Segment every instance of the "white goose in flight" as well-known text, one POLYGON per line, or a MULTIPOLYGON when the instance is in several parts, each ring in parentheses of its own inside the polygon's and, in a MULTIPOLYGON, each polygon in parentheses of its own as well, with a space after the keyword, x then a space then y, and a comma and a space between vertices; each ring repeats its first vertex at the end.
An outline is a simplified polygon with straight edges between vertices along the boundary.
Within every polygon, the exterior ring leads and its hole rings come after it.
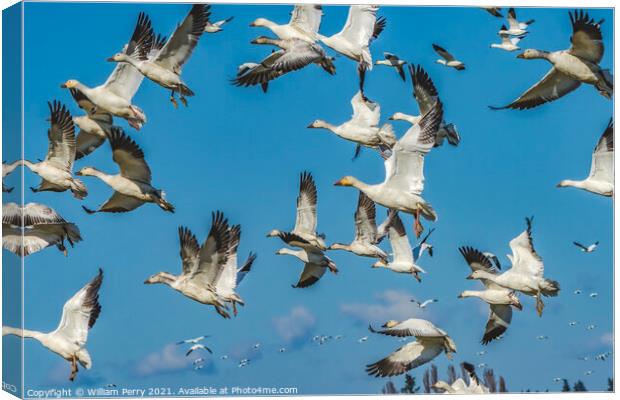
POLYGON ((197 337, 183 340, 176 343, 177 345, 184 344, 196 344, 200 342, 206 338, 211 336, 209 335, 204 335, 197 337))
MULTIPOLYGON (((18 160, 11 163, 2 162, 2 179, 3 179, 14 171, 16 167, 22 165, 22 160, 18 160)), ((12 187, 8 187, 4 185, 4 182, 2 185, 2 192, 9 193, 15 188, 12 187)))
POLYGON ((77 116, 73 116, 73 122, 79 129, 76 141, 76 160, 80 159, 88 155, 101 146, 105 141, 110 133, 113 123, 113 116, 108 112, 99 109, 81 92, 75 89, 69 89, 71 95, 80 108, 86 111, 87 115, 77 116))
POLYGON ((483 279, 491 282, 510 290, 518 291, 525 294, 536 298, 536 309, 539 316, 542 316, 544 305, 542 300, 542 296, 557 296, 560 289, 559 282, 544 278, 544 265, 541 257, 538 255, 533 246, 532 231, 532 218, 526 218, 527 229, 511 241, 509 245, 512 251, 512 255, 507 255, 513 266, 508 270, 499 275, 488 272, 482 269, 475 270, 467 279, 483 279))
POLYGON ((189 298, 202 304, 213 305, 217 312, 224 318, 231 318, 226 311, 226 305, 216 292, 216 284, 227 262, 230 236, 228 221, 221 212, 212 213, 212 224, 208 236, 203 245, 199 246, 197 239, 190 230, 184 227, 179 227, 180 253, 182 261, 182 272, 178 275, 174 275, 168 272, 158 272, 147 279, 144 284, 165 284, 189 298))
POLYGON ((431 44, 436 53, 443 58, 436 60, 436 63, 449 67, 453 68, 460 71, 465 69, 465 64, 457 59, 450 53, 442 47, 436 44, 431 44))
POLYGON ((237 313, 236 304, 244 305, 245 303, 235 291, 236 287, 244 278, 251 269, 257 255, 251 252, 244 264, 240 267, 237 266, 237 254, 241 233, 241 229, 239 225, 234 225, 229 230, 229 242, 228 257, 223 270, 215 284, 215 288, 217 293, 221 299, 232 304, 233 313, 236 317, 237 313))
POLYGON ((85 211, 90 214, 98 212, 127 212, 135 209, 148 202, 156 204, 165 211, 174 212, 174 206, 166 200, 164 192, 154 188, 151 184, 151 171, 144 158, 144 154, 140 147, 118 127, 112 127, 108 138, 112 149, 113 160, 119 167, 120 173, 116 175, 110 175, 91 167, 84 167, 75 174, 82 176, 93 176, 99 178, 114 190, 114 194, 102 205, 96 210, 92 210, 82 205, 85 211))
MULTIPOLYGON (((518 43, 526 36, 512 36, 507 33, 498 33, 501 39, 501 43, 497 44, 498 43, 493 43, 489 46, 492 48, 497 48, 509 52, 515 51, 520 49, 518 43)), ((506 31, 505 25, 502 26, 499 32, 506 31)))
POLYGON ((400 218, 394 210, 389 210, 396 215, 390 217, 390 224, 388 228, 388 236, 392 250, 393 258, 389 263, 386 259, 379 260, 372 265, 373 268, 386 268, 395 272, 400 273, 412 274, 418 282, 421 282, 420 273, 426 273, 416 262, 412 249, 403 224, 400 218))
POLYGON ((599 241, 597 241, 592 244, 587 246, 586 246, 578 242, 573 242, 574 245, 578 247, 581 251, 586 253, 590 253, 594 252, 597 247, 598 247, 599 241))
POLYGON ((267 234, 267 237, 278 237, 291 246, 305 248, 309 246, 322 251, 327 249, 324 240, 324 235, 320 235, 316 233, 317 219, 317 191, 315 182, 310 172, 305 171, 300 174, 300 185, 299 194, 297 198, 295 227, 291 232, 287 232, 274 229, 267 234))
POLYGON ((147 52, 139 52, 130 54, 123 52, 113 55, 108 61, 128 64, 134 67, 144 76, 163 87, 171 90, 170 100, 174 106, 178 106, 175 97, 175 93, 179 92, 179 100, 187 107, 186 96, 193 96, 194 92, 181 80, 181 69, 191 56, 207 26, 210 14, 210 6, 206 4, 194 4, 185 19, 177 27, 166 43, 154 54, 149 54, 151 49, 147 52))
POLYGON ((204 345, 200 344, 195 344, 190 347, 190 348, 186 353, 186 357, 190 355, 193 352, 201 349, 207 351, 211 354, 213 353, 211 349, 204 345))
MULTIPOLYGON (((488 320, 485 329, 481 344, 486 345, 493 340, 498 338, 505 333, 511 323, 512 315, 512 306, 522 311, 522 306, 515 292, 505 288, 487 279, 480 279, 485 287, 485 291, 480 291, 464 290, 458 297, 460 298, 477 297, 489 304, 490 310, 488 320)), ((490 274, 497 275, 498 273, 491 260, 478 250, 468 246, 459 248, 459 249, 472 271, 482 270, 490 274)))
POLYGON ((383 65, 393 67, 397 72, 403 81, 407 81, 406 80, 405 72, 403 66, 408 63, 401 59, 396 55, 388 52, 384 52, 384 60, 377 60, 374 65, 383 65))
POLYGON ((73 381, 78 371, 78 361, 85 369, 91 369, 92 365, 91 357, 86 348, 87 339, 89 330, 93 327, 101 312, 101 306, 99 302, 99 292, 103 278, 103 271, 99 268, 99 274, 64 304, 62 315, 59 325, 54 331, 47 333, 3 326, 2 335, 13 335, 23 338, 31 338, 37 340, 45 347, 71 363, 71 373, 69 380, 73 381))
POLYGON ((65 238, 71 246, 82 240, 78 227, 73 223, 68 222, 50 207, 36 203, 29 203, 22 207, 15 203, 4 203, 2 207, 2 244, 5 249, 19 256, 24 257, 54 245, 66 256, 67 250, 64 244, 65 238))
POLYGON ((399 375, 429 362, 444 351, 448 359, 452 359, 452 354, 457 352, 456 344, 446 332, 438 328, 429 321, 421 319, 412 319, 400 322, 391 320, 384 324, 382 330, 376 330, 369 326, 371 332, 403 338, 413 336, 417 339, 396 350, 385 358, 366 367, 366 371, 369 375, 377 377, 387 377, 399 375))
POLYGON ((346 176, 337 181, 334 185, 341 186, 352 186, 363 192, 376 203, 385 207, 414 215, 415 219, 414 229, 417 237, 419 237, 423 229, 419 221, 420 214, 431 221, 437 220, 437 215, 431 206, 421 196, 424 186, 424 157, 433 147, 435 143, 435 137, 443 117, 443 110, 441 102, 437 100, 431 109, 426 112, 419 122, 412 126, 397 142, 391 150, 391 154, 385 161, 386 178, 383 183, 371 185, 363 182, 352 176, 346 176))
POLYGON ((351 5, 349 9, 347 20, 342 30, 338 33, 328 37, 318 34, 317 36, 323 43, 337 52, 359 63, 361 70, 372 69, 373 64, 369 46, 372 41, 378 37, 385 27, 386 23, 385 18, 377 18, 378 6, 370 5, 351 5))
POLYGON ((379 127, 381 108, 378 103, 366 99, 360 89, 351 100, 351 104, 353 111, 351 119, 339 125, 334 125, 322 120, 318 119, 311 123, 307 128, 323 128, 329 130, 339 137, 357 144, 355 156, 359 155, 362 146, 376 149, 385 148, 392 148, 397 140, 392 125, 387 123, 379 127))
POLYGON ((591 166, 589 176, 584 180, 579 181, 569 180, 562 180, 556 187, 575 187, 596 194, 608 197, 612 197, 614 193, 614 126, 613 119, 610 119, 609 123, 600 138, 593 152, 591 166))
MULTIPOLYGON (((439 98, 438 92, 432 80, 426 71, 419 65, 416 67, 409 65, 409 70, 413 87, 413 95, 418 105, 420 116, 414 116, 398 112, 392 115, 389 120, 403 120, 408 122, 413 125, 419 122, 422 116, 431 109, 439 98)), ((447 123, 443 119, 435 138, 435 147, 441 146, 446 138, 448 143, 457 147, 461 139, 456 127, 453 123, 447 123)))
MULTIPOLYGON (((126 63, 117 64, 105 83, 93 88, 88 87, 74 79, 67 80, 61 87, 79 91, 95 108, 87 111, 89 113, 107 112, 113 115, 126 119, 130 126, 138 130, 146 123, 146 117, 143 111, 137 106, 132 104, 131 101, 143 80, 143 75, 134 67, 126 63)), ((150 19, 145 14, 140 13, 135 29, 129 42, 124 48, 122 53, 129 57, 146 57, 153 46, 153 32, 150 19)))
POLYGON ((304 4, 294 5, 289 24, 279 25, 271 21, 264 18, 258 18, 249 25, 252 27, 264 27, 270 29, 279 38, 283 40, 302 40, 313 44, 318 38, 318 32, 323 14, 321 5, 304 4))
MULTIPOLYGON (((324 274, 327 268, 334 274, 338 274, 338 270, 336 264, 320 250, 319 250, 312 246, 308 246, 299 250, 284 248, 277 251, 275 255, 290 255, 296 257, 305 264, 297 284, 291 286, 294 288, 306 288, 316 283, 324 274)), ((286 236, 292 234, 285 234, 284 240, 286 240, 286 236)))
POLYGON ((212 22, 208 21, 204 31, 207 33, 215 33, 219 32, 223 30, 222 26, 233 20, 234 16, 231 16, 226 19, 211 23, 212 22))
POLYGON ((449 394, 485 394, 490 393, 490 389, 483 385, 475 372, 475 367, 471 364, 467 362, 463 362, 461 365, 462 369, 466 372, 469 378, 469 385, 461 378, 457 378, 451 385, 444 381, 437 381, 432 387, 449 394))
POLYGON ((505 34, 513 36, 522 36, 528 33, 527 29, 529 25, 533 24, 535 22, 534 18, 525 22, 519 22, 516 16, 516 12, 514 8, 510 8, 508 12, 507 20, 509 27, 507 30, 503 25, 499 32, 500 35, 505 34))
POLYGON ((266 93, 269 82, 290 72, 299 70, 311 64, 316 64, 322 68, 331 75, 335 75, 336 69, 333 63, 333 59, 327 55, 322 47, 316 43, 312 43, 299 39, 274 39, 262 36, 253 40, 251 43, 256 44, 264 44, 276 46, 280 48, 280 50, 272 52, 259 63, 246 63, 239 67, 237 77, 231 81, 236 86, 250 87, 260 84, 266 93))
POLYGON ((358 201, 357 208, 354 215, 355 227, 355 239, 349 244, 335 243, 330 246, 328 250, 344 250, 360 256, 383 259, 385 260, 389 257, 382 249, 377 246, 376 208, 374 202, 367 197, 364 193, 360 191, 358 201))
POLYGON ((495 110, 508 108, 521 110, 528 109, 556 100, 578 88, 583 83, 594 85, 602 96, 610 99, 613 94, 613 78, 609 70, 602 69, 599 65, 604 53, 604 48, 601 31, 603 20, 596 22, 581 10, 569 14, 572 25, 573 33, 571 37, 571 45, 570 49, 551 52, 529 49, 518 55, 517 58, 528 59, 545 59, 552 64, 551 70, 538 82, 511 103, 502 107, 489 107, 495 110))
POLYGON ((76 154, 76 147, 75 130, 72 118, 66 106, 57 101, 48 104, 50 111, 50 127, 48 130, 48 135, 49 145, 47 154, 44 160, 36 163, 27 160, 23 160, 23 165, 27 167, 33 172, 40 176, 42 180, 38 188, 30 188, 34 192, 47 191, 62 192, 70 189, 74 197, 81 199, 87 196, 87 189, 83 182, 73 176, 73 166, 76 154))

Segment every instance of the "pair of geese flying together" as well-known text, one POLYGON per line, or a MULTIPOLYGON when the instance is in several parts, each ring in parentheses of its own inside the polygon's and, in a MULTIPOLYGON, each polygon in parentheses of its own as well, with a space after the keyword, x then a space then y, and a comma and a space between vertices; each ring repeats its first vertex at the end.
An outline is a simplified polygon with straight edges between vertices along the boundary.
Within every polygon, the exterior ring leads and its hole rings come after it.
POLYGON ((251 269, 256 256, 251 252, 246 262, 239 268, 237 264, 237 254, 241 233, 240 225, 229 226, 228 221, 221 211, 212 213, 212 225, 205 242, 200 246, 194 234, 186 227, 179 227, 180 254, 182 262, 182 272, 178 275, 174 275, 168 272, 158 272, 147 279, 144 284, 164 284, 193 300, 203 304, 212 305, 223 318, 230 318, 227 305, 232 304, 234 315, 237 315, 236 303, 244 306, 244 302, 235 290, 237 286, 251 269))

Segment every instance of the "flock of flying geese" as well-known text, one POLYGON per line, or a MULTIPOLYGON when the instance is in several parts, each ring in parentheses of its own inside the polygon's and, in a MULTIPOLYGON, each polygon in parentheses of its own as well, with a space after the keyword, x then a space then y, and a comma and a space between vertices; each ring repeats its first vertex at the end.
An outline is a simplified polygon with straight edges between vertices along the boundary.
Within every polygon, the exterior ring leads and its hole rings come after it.
MULTIPOLYGON (((429 152, 446 142, 457 147, 461 139, 455 125, 445 121, 443 105, 433 81, 421 65, 409 65, 393 53, 385 52, 384 59, 373 62, 369 47, 386 27, 386 18, 377 17, 379 6, 351 5, 343 30, 329 37, 319 33, 323 11, 320 5, 295 5, 289 24, 279 24, 259 17, 250 26, 268 28, 277 38, 260 36, 251 43, 278 47, 261 61, 241 64, 233 84, 241 87, 260 85, 265 92, 270 81, 315 63, 331 75, 336 74, 334 60, 320 44, 358 63, 359 88, 351 100, 352 119, 337 125, 319 119, 307 127, 326 130, 356 145, 355 156, 365 147, 375 150, 385 161, 385 181, 371 185, 349 175, 338 180, 334 185, 355 187, 360 192, 354 216, 355 236, 351 242, 326 245, 326 235, 317 232, 317 187, 310 171, 300 175, 295 224, 291 231, 273 229, 266 236, 278 238, 286 245, 275 254, 293 256, 305 265, 294 289, 315 285, 328 270, 336 275, 338 268, 326 252, 340 250, 376 260, 372 266, 411 276, 419 281, 426 271, 417 263, 425 251, 432 257, 434 247, 428 242, 432 229, 413 249, 399 213, 413 214, 415 235, 418 239, 424 230, 419 217, 435 222, 439 215, 424 198, 424 161, 429 152), (380 124, 381 107, 364 94, 364 79, 375 64, 392 67, 405 82, 408 69, 420 115, 396 113, 389 120, 405 120, 412 126, 398 139, 390 123, 380 124), (376 204, 388 209, 384 222, 376 224, 376 204), (390 254, 379 246, 386 235, 392 248, 390 254)), ((168 39, 155 32, 148 16, 140 12, 133 34, 122 50, 107 60, 116 64, 111 76, 100 86, 90 87, 72 78, 63 84, 85 115, 72 116, 67 107, 56 100, 50 103, 49 149, 45 159, 35 162, 24 160, 3 164, 3 178, 22 165, 41 177, 41 184, 31 191, 70 191, 80 201, 88 195, 87 187, 76 176, 98 177, 114 190, 110 198, 96 210, 82 206, 87 213, 129 212, 149 202, 168 212, 175 212, 163 191, 153 186, 151 172, 140 146, 114 123, 114 118, 121 118, 138 131, 147 121, 145 112, 131 101, 144 77, 171 92, 169 98, 175 108, 195 94, 181 78, 182 68, 196 48, 203 33, 217 33, 229 19, 211 23, 210 6, 196 3, 168 39), (86 157, 107 141, 120 173, 108 174, 91 166, 72 173, 76 160, 86 157)), ((224 318, 230 318, 229 305, 237 316, 237 306, 245 303, 235 290, 252 267, 256 254, 251 254, 240 266, 236 256, 242 227, 230 224, 222 212, 213 212, 211 228, 202 246, 188 227, 178 227, 182 273, 158 272, 147 279, 144 284, 165 284, 190 299, 211 306, 224 318)), ((526 229, 509 242, 511 268, 502 272, 498 257, 465 245, 459 249, 471 271, 468 279, 481 281, 484 290, 463 290, 459 298, 477 297, 489 305, 489 317, 480 343, 486 344, 503 336, 512 320, 512 308, 523 309, 518 294, 535 297, 538 316, 543 316, 543 297, 558 295, 559 283, 544 276, 544 263, 533 244, 532 218, 526 218, 526 229)), ((601 25, 582 11, 569 13, 573 31, 570 49, 558 51, 525 50, 518 58, 547 60, 553 66, 547 75, 505 108, 528 109, 562 97, 584 83, 592 85, 607 99, 614 93, 611 72, 598 66, 603 56, 601 25)), ((71 381, 78 371, 78 363, 88 369, 93 364, 85 347, 88 332, 101 312, 97 296, 104 276, 102 270, 65 304, 59 328, 49 333, 3 327, 3 333, 35 339, 71 363, 71 381)), ((78 227, 44 204, 3 204, 3 248, 23 257, 53 245, 66 254, 65 240, 71 246, 81 241, 78 227)), ((403 321, 387 321, 379 330, 369 326, 371 333, 415 339, 365 369, 370 376, 384 377, 398 375, 426 363, 445 352, 449 359, 457 349, 452 337, 429 321, 414 318, 403 321)), ((599 195, 613 197, 613 124, 611 120, 595 147, 589 176, 582 181, 563 180, 558 187, 572 186, 599 195)), ((502 41, 490 47, 515 52, 534 20, 519 22, 513 8, 498 33, 502 41)), ((466 64, 437 44, 431 45, 441 58, 436 62, 461 72, 466 64)), ((471 378, 470 387, 442 387, 447 393, 478 393, 480 381, 471 378)), ((199 349, 212 351, 199 342, 203 337, 182 342, 190 344, 187 355, 199 349)), ((574 243, 585 252, 593 252, 598 242, 590 246, 574 243)), ((503 18, 500 8, 484 8, 495 16, 503 18)), ((418 304, 422 309, 437 299, 432 299, 418 304)), ((4 193, 13 190, 3 185, 4 193)))

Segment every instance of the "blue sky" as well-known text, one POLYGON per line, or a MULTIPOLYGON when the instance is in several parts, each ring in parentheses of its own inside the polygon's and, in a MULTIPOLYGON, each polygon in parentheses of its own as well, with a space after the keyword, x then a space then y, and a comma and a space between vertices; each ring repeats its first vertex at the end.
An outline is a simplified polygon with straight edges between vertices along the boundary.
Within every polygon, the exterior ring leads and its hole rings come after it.
MULTIPOLYGON (((148 122, 139 133, 118 121, 141 146, 152 169, 154 186, 165 190, 177 213, 168 214, 151 204, 122 215, 86 215, 79 205, 98 206, 112 193, 109 187, 94 178, 84 178, 90 195, 81 203, 66 193, 25 193, 25 200, 46 203, 79 226, 85 240, 69 251, 68 259, 53 248, 27 257, 25 268, 25 327, 45 331, 56 328, 63 303, 102 267, 106 273, 101 293, 102 315, 90 334, 88 347, 94 361, 93 370, 79 373, 76 385, 97 387, 109 382, 128 387, 212 385, 217 386, 296 386, 301 394, 378 393, 387 380, 368 377, 363 368, 402 345, 395 339, 369 334, 367 324, 417 316, 429 319, 453 336, 458 348, 455 361, 483 362, 505 377, 510 391, 559 389, 553 378, 582 379, 589 389, 604 390, 614 361, 593 361, 594 355, 612 349, 612 200, 576 190, 554 188, 561 179, 587 177, 592 149, 612 114, 612 104, 587 85, 555 102, 529 111, 491 111, 486 106, 507 104, 545 74, 550 66, 542 60, 515 60, 515 54, 489 48, 502 21, 477 8, 381 7, 379 14, 387 17, 388 26, 371 48, 375 60, 386 50, 426 68, 439 90, 447 120, 456 124, 463 139, 459 147, 436 148, 427 156, 425 197, 439 214, 432 239, 436 254, 419 262, 428 272, 418 284, 413 278, 369 268, 373 261, 339 252, 330 254, 340 268, 339 276, 327 275, 311 289, 292 289, 302 265, 293 258, 274 256, 281 243, 264 235, 273 228, 291 229, 300 171, 310 170, 317 180, 319 227, 330 243, 351 241, 357 191, 332 186, 343 175, 354 175, 367 182, 379 182, 385 176, 381 158, 368 149, 353 163, 354 145, 325 132, 305 128, 317 118, 340 124, 351 117, 350 99, 357 90, 356 64, 342 56, 336 59, 337 74, 331 77, 315 65, 272 82, 267 95, 258 88, 236 88, 229 83, 240 63, 259 60, 270 51, 249 41, 270 31, 248 26, 258 16, 286 23, 291 6, 212 6, 213 20, 236 16, 221 34, 205 35, 183 72, 184 80, 196 93, 186 108, 173 109, 165 90, 145 80, 133 101, 147 113, 148 122), (524 230, 527 215, 534 215, 534 242, 546 265, 545 275, 561 283, 560 297, 548 299, 543 319, 536 315, 533 300, 527 297, 504 338, 484 348, 479 343, 486 321, 486 307, 473 299, 457 300, 459 292, 480 286, 464 279, 469 269, 456 248, 467 244, 502 255, 509 252, 508 241, 524 230), (231 222, 242 224, 241 257, 252 251, 259 253, 255 268, 238 290, 247 303, 234 320, 223 320, 210 307, 197 304, 166 287, 143 285, 144 279, 158 271, 180 272, 177 226, 186 224, 202 242, 209 229, 211 211, 222 209, 231 222), (209 333, 208 345, 216 352, 202 372, 195 372, 173 341, 209 333), (462 73, 437 65, 431 43, 440 44, 468 64, 462 73), (309 340, 314 334, 345 335, 344 340, 319 346, 309 340), (571 243, 601 241, 595 254, 581 254, 571 243), (408 301, 411 297, 440 299, 423 312, 408 301), (237 360, 250 357, 250 366, 237 368, 237 360), (249 349, 256 341, 264 344, 261 352, 249 349), (369 335, 369 341, 359 345, 357 338, 369 335), (549 335, 549 341, 536 341, 537 335, 549 335), (286 354, 276 352, 282 345, 290 349, 286 354)), ((131 34, 138 12, 148 12, 157 31, 168 35, 187 12, 188 5, 27 3, 25 7, 25 156, 30 160, 45 157, 48 100, 59 99, 80 113, 70 96, 58 86, 71 77, 91 86, 102 83, 114 67, 104 60, 119 50, 131 34)), ((537 20, 521 46, 552 50, 568 48, 571 28, 566 9, 518 9, 518 17, 537 20)), ((367 77, 366 94, 381 104, 383 120, 396 111, 417 114, 409 79, 404 84, 393 70, 378 66, 367 77)), ((35 342, 25 344, 26 388, 68 387, 69 365, 35 342)), ((611 53, 613 16, 610 9, 589 10, 594 19, 606 18, 602 31, 607 51, 601 65, 613 69, 611 53)), ((321 32, 328 35, 339 31, 346 18, 347 7, 325 6, 321 32)), ((116 172, 107 144, 77 164, 116 172)), ((26 171, 25 187, 38 185, 39 177, 26 171)), ((443 355, 434 360, 443 374, 449 361, 443 355)), ((408 128, 404 122, 394 124, 399 137, 408 128)), ((425 366, 411 372, 421 379, 425 366)), ((19 324, 17 319, 5 318, 5 324, 19 324)), ((405 225, 410 229, 411 217, 405 216, 405 225)), ((15 185, 17 174, 6 182, 15 185)), ((393 379, 399 387, 403 377, 393 379)))

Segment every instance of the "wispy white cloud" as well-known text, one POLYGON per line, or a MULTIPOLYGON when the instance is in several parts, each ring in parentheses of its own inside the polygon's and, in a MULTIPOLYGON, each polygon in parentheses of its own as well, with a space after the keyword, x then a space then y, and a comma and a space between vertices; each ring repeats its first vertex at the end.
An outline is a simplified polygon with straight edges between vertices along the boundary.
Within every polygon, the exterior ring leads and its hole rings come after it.
POLYGON ((135 364, 134 372, 139 376, 148 376, 173 372, 184 369, 190 368, 192 364, 192 359, 185 356, 184 350, 181 346, 174 344, 168 344, 160 350, 149 354, 135 364))
POLYGON ((299 341, 309 337, 316 323, 316 318, 309 310, 302 306, 296 306, 286 315, 273 318, 273 324, 275 329, 278 334, 285 342, 290 343, 299 341))
POLYGON ((600 340, 601 344, 606 345, 612 346, 613 344, 613 340, 614 338, 613 333, 609 332, 606 332, 600 336, 600 340))
MULTIPOLYGON (((401 320, 413 317, 420 311, 411 301, 412 297, 410 293, 400 290, 385 290, 374 295, 375 303, 349 303, 341 304, 340 308, 343 313, 353 318, 357 322, 365 324, 371 322, 384 322, 389 319, 401 320)), ((428 317, 429 313, 427 310, 424 315, 428 317)))

